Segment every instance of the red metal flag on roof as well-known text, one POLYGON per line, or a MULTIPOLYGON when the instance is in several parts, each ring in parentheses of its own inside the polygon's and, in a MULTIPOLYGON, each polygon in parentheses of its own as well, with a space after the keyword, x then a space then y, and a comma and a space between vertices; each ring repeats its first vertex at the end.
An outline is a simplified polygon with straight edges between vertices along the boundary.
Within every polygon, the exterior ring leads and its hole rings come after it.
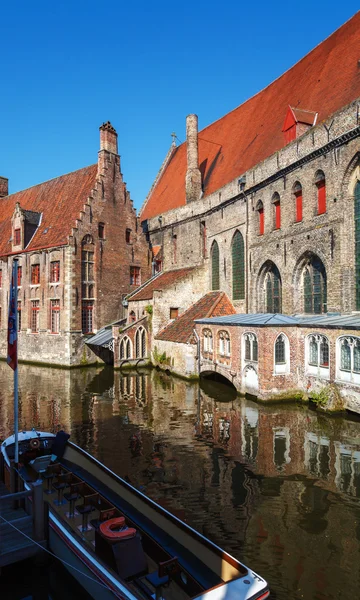
POLYGON ((8 352, 7 361, 10 367, 15 371, 17 367, 17 325, 16 321, 17 315, 17 308, 16 303, 17 295, 17 291, 16 287, 17 283, 17 262, 13 261, 12 275, 10 291, 9 305, 8 328, 8 352))

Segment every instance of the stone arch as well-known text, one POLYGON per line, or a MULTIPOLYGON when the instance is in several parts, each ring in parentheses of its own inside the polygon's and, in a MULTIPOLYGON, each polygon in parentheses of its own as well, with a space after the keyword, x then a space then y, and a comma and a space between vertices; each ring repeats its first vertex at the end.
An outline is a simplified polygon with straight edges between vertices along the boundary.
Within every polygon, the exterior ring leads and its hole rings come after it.
POLYGON ((281 313, 282 309, 282 281, 280 272, 277 266, 272 260, 269 259, 263 263, 259 271, 257 283, 257 304, 259 312, 272 312, 281 313), (272 308, 274 310, 267 310, 272 308))
POLYGON ((309 250, 301 255, 296 264, 293 275, 294 297, 294 312, 310 314, 319 314, 327 312, 327 273, 326 264, 322 257, 309 250))

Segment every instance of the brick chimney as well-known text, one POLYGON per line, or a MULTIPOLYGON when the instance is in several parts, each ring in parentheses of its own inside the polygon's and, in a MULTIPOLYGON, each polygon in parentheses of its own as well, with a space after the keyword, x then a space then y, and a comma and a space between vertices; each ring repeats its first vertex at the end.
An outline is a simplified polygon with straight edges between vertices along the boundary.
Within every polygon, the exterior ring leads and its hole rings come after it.
POLYGON ((4 197, 8 195, 8 179, 0 176, 0 198, 4 197))
POLYGON ((114 154, 118 154, 117 133, 115 129, 111 124, 109 120, 108 122, 102 124, 99 129, 100 131, 100 151, 103 150, 110 152, 114 154))
POLYGON ((201 175, 198 163, 198 118, 196 114, 187 115, 186 122, 187 157, 187 168, 185 184, 186 184, 186 203, 200 199, 202 188, 201 175))

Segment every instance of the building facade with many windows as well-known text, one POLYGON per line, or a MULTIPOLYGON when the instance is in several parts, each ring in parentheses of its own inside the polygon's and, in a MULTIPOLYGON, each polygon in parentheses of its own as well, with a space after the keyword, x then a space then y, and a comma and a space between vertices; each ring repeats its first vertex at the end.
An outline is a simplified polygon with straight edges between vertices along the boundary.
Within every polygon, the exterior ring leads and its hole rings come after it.
POLYGON ((121 174, 116 131, 109 122, 100 126, 100 150, 96 164, 11 195, 7 195, 7 181, 2 177, 0 184, 0 354, 5 359, 7 348, 7 324, 9 289, 13 259, 18 258, 18 305, 19 359, 68 366, 96 362, 96 357, 84 343, 92 334, 105 325, 124 317, 123 298, 151 274, 151 260, 148 246, 121 174))

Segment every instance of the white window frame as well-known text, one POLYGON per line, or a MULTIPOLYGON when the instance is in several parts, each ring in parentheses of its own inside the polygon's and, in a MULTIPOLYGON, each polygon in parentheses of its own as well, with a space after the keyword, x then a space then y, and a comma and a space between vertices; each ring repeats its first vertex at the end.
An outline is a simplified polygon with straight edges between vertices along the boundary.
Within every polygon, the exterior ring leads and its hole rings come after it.
POLYGON ((273 375, 282 375, 290 373, 290 345, 289 340, 286 334, 281 331, 277 336, 274 342, 273 349, 273 375), (277 341, 282 335, 285 342, 285 362, 283 363, 276 364, 275 359, 275 346, 277 341))
POLYGON ((323 379, 330 380, 330 343, 329 339, 325 335, 317 333, 311 333, 307 335, 305 342, 305 370, 306 374, 318 377, 323 379), (329 350, 329 362, 328 366, 320 366, 320 346, 323 339, 327 342, 329 350), (317 364, 310 364, 310 344, 313 337, 317 344, 317 364))
POLYGON ((360 372, 358 373, 354 371, 354 346, 356 342, 360 342, 360 337, 352 335, 343 335, 336 339, 336 379, 340 381, 345 382, 351 383, 355 385, 360 385, 360 372), (341 348, 345 340, 347 340, 350 347, 350 355, 351 365, 350 370, 345 370, 341 368, 341 348))
POLYGON ((251 363, 258 363, 258 353, 259 351, 258 338, 256 334, 252 332, 246 332, 243 334, 242 345, 242 353, 244 361, 246 364, 251 363), (249 340, 250 344, 250 358, 246 358, 246 343, 247 339, 249 340), (257 355, 257 359, 254 359, 253 345, 256 340, 258 349, 257 355))

